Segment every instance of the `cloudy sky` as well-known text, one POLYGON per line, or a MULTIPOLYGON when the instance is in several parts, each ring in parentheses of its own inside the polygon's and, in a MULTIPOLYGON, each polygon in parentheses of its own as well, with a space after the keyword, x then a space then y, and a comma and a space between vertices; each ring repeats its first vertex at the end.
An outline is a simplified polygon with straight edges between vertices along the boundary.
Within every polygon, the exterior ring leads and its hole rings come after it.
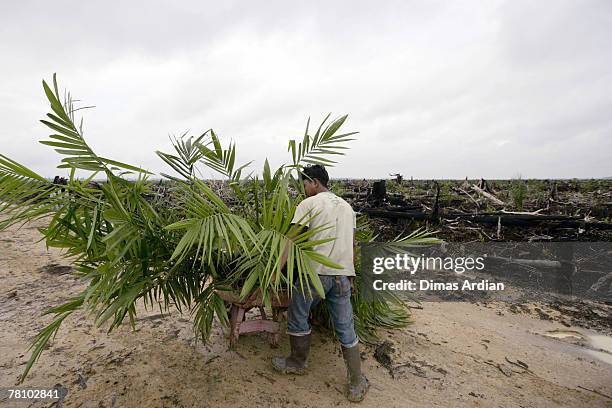
POLYGON ((345 129, 361 131, 348 154, 330 173, 333 177, 379 178, 395 172, 418 178, 510 178, 520 174, 523 178, 612 177, 612 2, 608 0, 408 1, 129 1, 57 1, 3 1, 0 7, 0 152, 48 176, 61 173, 54 168, 60 158, 51 149, 37 143, 49 133, 39 121, 48 110, 40 82, 57 71, 60 83, 86 104, 97 108, 85 112, 85 137, 98 154, 158 171, 166 170, 153 151, 169 149, 168 135, 189 132, 195 136, 212 127, 225 140, 237 141, 239 161, 253 160, 256 171, 267 156, 276 165, 288 160, 287 139, 301 137, 308 116, 318 123, 329 111, 334 116, 349 113, 345 129))

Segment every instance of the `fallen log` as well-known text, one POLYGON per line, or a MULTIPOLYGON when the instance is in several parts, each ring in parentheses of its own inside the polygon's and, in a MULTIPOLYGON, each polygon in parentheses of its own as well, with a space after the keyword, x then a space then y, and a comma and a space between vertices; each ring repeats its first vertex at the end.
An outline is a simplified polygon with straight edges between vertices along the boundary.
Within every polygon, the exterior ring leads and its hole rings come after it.
POLYGON ((538 267, 555 268, 560 268, 563 266, 562 262, 554 260, 527 259, 492 256, 491 255, 487 256, 487 260, 492 260, 523 265, 530 266, 538 267))
MULTIPOLYGON (((568 228, 589 228, 607 230, 612 228, 612 223, 596 222, 585 221, 582 217, 577 216, 530 214, 509 214, 501 212, 478 214, 455 213, 441 214, 441 217, 446 220, 456 220, 461 219, 476 223, 510 226, 528 226, 541 223, 553 223, 555 227, 568 228)), ((396 209, 372 208, 364 208, 359 210, 360 212, 376 218, 398 219, 431 220, 431 213, 416 211, 401 211, 396 209)))
POLYGON ((478 186, 476 185, 472 185, 471 188, 478 193, 491 201, 495 204, 501 206, 506 206, 506 203, 496 197, 490 193, 482 189, 478 186))
POLYGON ((359 212, 366 214, 371 217, 379 218, 398 219, 408 219, 425 220, 430 218, 430 214, 428 213, 416 211, 398 211, 382 209, 372 208, 363 208, 359 212))
POLYGON ((521 211, 508 211, 502 210, 501 213, 503 214, 522 215, 544 215, 539 212, 546 210, 543 208, 537 210, 529 212, 521 211))
POLYGON ((470 199, 476 206, 477 209, 480 209, 480 203, 469 194, 468 192, 461 188, 452 186, 451 189, 456 192, 467 195, 470 199))
POLYGON ((365 199, 370 195, 369 192, 345 192, 340 195, 344 198, 351 198, 349 199, 361 198, 365 199))
POLYGON ((612 229, 612 223, 585 221, 583 217, 579 217, 556 215, 532 215, 526 214, 506 215, 501 213, 497 214, 477 214, 471 215, 465 214, 450 214, 444 218, 458 218, 470 221, 476 223, 490 224, 508 226, 529 226, 534 224, 549 223, 558 228, 578 228, 589 229, 587 228, 606 230, 612 229))

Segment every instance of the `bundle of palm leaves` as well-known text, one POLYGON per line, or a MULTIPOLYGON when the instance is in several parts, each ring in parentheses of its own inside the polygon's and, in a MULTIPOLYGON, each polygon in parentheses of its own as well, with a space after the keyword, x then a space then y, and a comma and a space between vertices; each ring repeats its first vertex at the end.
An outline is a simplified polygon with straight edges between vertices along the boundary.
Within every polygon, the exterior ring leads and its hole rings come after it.
MULTIPOLYGON (((83 292, 67 302, 44 312, 55 316, 54 320, 36 335, 32 343, 32 353, 22 376, 22 381, 49 341, 67 317, 77 309, 86 309, 93 317, 97 325, 108 324, 109 332, 128 318, 133 328, 139 300, 146 308, 161 307, 163 311, 172 307, 193 314, 195 332, 205 340, 209 336, 215 316, 225 326, 228 322, 226 308, 218 290, 235 290, 244 298, 259 288, 266 305, 281 290, 292 290, 294 281, 308 282, 321 293, 322 287, 315 269, 315 264, 336 265, 313 248, 322 242, 312 239, 317 230, 296 231, 291 223, 297 205, 304 195, 300 169, 305 163, 333 166, 332 155, 342 155, 355 132, 339 132, 347 116, 328 122, 329 114, 312 136, 308 125, 301 141, 289 141, 291 162, 272 171, 266 159, 261 176, 241 174, 249 164, 236 164, 236 144, 230 143, 225 149, 215 131, 209 130, 197 138, 184 136, 173 139, 174 153, 157 152, 158 156, 174 171, 174 175, 164 174, 171 199, 162 194, 149 171, 97 155, 84 140, 82 120, 76 125, 74 100, 68 92, 61 99, 55 75, 51 86, 43 80, 43 87, 51 109, 43 123, 53 131, 48 140, 41 141, 63 156, 58 167, 70 173, 66 185, 58 185, 6 156, 0 154, 0 231, 11 225, 43 218, 48 221, 40 231, 49 247, 61 248, 74 265, 75 271, 87 284, 83 292), (223 197, 199 176, 201 165, 224 176, 229 197, 223 197), (278 273, 282 255, 286 250, 289 256, 285 273, 278 273), (77 170, 88 177, 76 177, 77 170)), ((357 293, 353 298, 357 329, 363 341, 375 341, 377 327, 394 328, 407 324, 409 316, 401 301, 389 293, 381 292, 375 300, 362 301, 357 293)), ((396 240, 395 244, 415 244, 432 242, 427 233, 419 232, 396 240)), ((358 240, 367 242, 375 239, 365 220, 360 218, 358 240)))

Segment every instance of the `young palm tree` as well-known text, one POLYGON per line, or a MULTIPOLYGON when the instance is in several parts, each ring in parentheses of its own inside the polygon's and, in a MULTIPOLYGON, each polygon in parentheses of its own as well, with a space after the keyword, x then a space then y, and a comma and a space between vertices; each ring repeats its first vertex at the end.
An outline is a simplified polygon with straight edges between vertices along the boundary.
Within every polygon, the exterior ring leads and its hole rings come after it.
MULTIPOLYGON (((42 122, 54 132, 42 143, 52 147, 63 157, 58 167, 69 171, 68 185, 58 185, 4 155, 0 155, 0 213, 5 217, 0 223, 0 230, 15 224, 43 218, 49 223, 40 230, 49 247, 62 248, 74 264, 76 272, 88 285, 82 293, 65 303, 47 310, 55 319, 35 336, 31 347, 33 351, 22 376, 23 380, 51 338, 56 334, 65 318, 78 309, 89 310, 97 325, 108 323, 109 332, 128 318, 134 328, 138 300, 147 308, 157 305, 167 311, 171 305, 194 316, 194 330, 205 340, 209 337, 215 315, 224 326, 228 321, 224 300, 218 295, 218 290, 237 290, 243 298, 260 289, 267 306, 281 290, 292 290, 294 277, 301 281, 309 280, 322 295, 322 288, 314 266, 318 264, 339 267, 312 248, 324 241, 311 240, 316 230, 296 231, 291 223, 297 204, 304 196, 299 169, 306 163, 336 164, 330 157, 343 154, 355 132, 340 133, 347 116, 328 122, 329 114, 311 136, 308 122, 302 141, 289 141, 292 162, 272 171, 266 159, 261 177, 251 174, 243 178, 242 172, 250 163, 237 166, 235 143, 225 148, 212 128, 196 139, 184 136, 173 140, 174 153, 157 152, 158 156, 175 171, 175 175, 162 174, 171 186, 170 198, 160 193, 147 170, 99 156, 92 150, 83 137, 82 119, 76 126, 74 102, 69 92, 61 101, 55 74, 51 88, 44 80, 43 87, 52 110, 42 122), (200 165, 214 170, 225 178, 231 196, 224 198, 198 175, 200 165), (286 273, 278 273, 285 249, 289 252, 286 273), (83 181, 75 176, 77 168, 89 174, 83 181), (104 183, 91 183, 95 177, 106 178, 104 183)), ((357 331, 364 342, 376 341, 376 327, 394 328, 408 324, 408 314, 401 301, 389 293, 382 292, 366 302, 357 293, 353 298, 357 331)), ((398 237, 392 245, 401 246, 435 243, 427 233, 419 232, 405 237, 398 237)), ((375 239, 365 220, 360 217, 358 237, 364 243, 375 239)))

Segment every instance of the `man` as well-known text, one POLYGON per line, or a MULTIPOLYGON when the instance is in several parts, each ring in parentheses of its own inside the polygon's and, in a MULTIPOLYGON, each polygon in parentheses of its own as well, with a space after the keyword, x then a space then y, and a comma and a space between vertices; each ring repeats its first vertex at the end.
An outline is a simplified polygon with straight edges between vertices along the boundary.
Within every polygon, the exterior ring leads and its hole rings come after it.
MULTIPOLYGON (((304 187, 307 197, 298 205, 292 222, 311 229, 323 226, 328 227, 314 234, 313 240, 336 238, 314 248, 344 268, 342 269, 329 268, 319 264, 317 269, 325 294, 325 301, 332 318, 335 331, 342 347, 342 352, 347 369, 348 385, 347 397, 350 401, 359 402, 363 399, 369 388, 368 380, 361 372, 361 363, 358 339, 355 331, 351 299, 351 291, 352 279, 355 275, 353 260, 356 220, 354 211, 348 203, 328 190, 329 176, 324 166, 314 165, 303 169, 304 187)), ((322 299, 311 285, 311 289, 298 287, 294 288, 288 311, 287 333, 290 339, 291 351, 289 357, 276 357, 272 359, 273 366, 277 371, 287 374, 304 374, 307 367, 307 361, 310 345, 311 328, 308 320, 311 307, 317 304, 322 299)))

